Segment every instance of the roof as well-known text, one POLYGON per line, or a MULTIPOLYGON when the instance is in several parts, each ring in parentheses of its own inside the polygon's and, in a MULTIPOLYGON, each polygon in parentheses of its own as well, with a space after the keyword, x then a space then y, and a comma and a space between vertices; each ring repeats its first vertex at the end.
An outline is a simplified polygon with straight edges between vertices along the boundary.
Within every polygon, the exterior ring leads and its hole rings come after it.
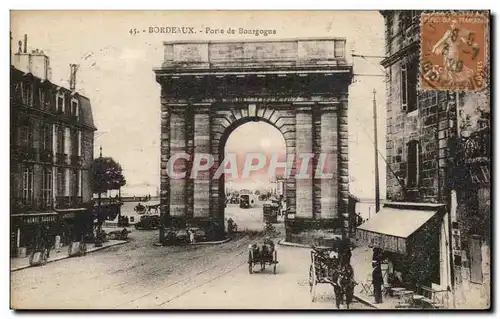
POLYGON ((358 229, 376 233, 388 235, 403 238, 407 238, 415 232, 432 218, 437 213, 437 209, 424 210, 402 209, 383 207, 379 212, 357 228, 358 229))
MULTIPOLYGON (((80 106, 82 123, 90 129, 97 130, 94 124, 91 104, 90 99, 77 92, 75 92, 73 96, 77 98, 79 102, 80 106)), ((43 80, 35 76, 31 73, 25 73, 12 65, 11 66, 11 82, 12 84, 13 78, 20 79, 23 77, 29 77, 35 79, 43 85, 50 86, 55 90, 61 90, 68 94, 72 94, 71 90, 62 86, 57 85, 53 83, 47 79, 43 80)))
POLYGON ((80 94, 78 94, 78 98, 80 106, 82 122, 87 126, 94 129, 95 130, 97 129, 94 124, 93 117, 92 109, 90 101, 87 97, 83 96, 80 94))

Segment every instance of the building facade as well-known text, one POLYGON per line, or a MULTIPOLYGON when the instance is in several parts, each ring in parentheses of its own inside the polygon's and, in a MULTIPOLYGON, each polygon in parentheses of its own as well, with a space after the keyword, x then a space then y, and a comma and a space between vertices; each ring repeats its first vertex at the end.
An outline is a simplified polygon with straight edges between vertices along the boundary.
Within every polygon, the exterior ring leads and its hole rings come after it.
POLYGON ((30 250, 33 245, 34 236, 39 225, 43 223, 49 224, 53 235, 60 235, 63 242, 81 239, 77 237, 92 229, 92 199, 90 167, 93 159, 94 128, 91 105, 89 99, 74 90, 74 77, 70 82, 70 89, 55 85, 50 80, 50 60, 42 51, 34 50, 29 54, 25 37, 24 50, 20 41, 18 52, 12 56, 11 65, 10 120, 11 168, 10 175, 11 195, 11 247, 15 252, 30 250))
MULTIPOLYGON (((272 125, 282 133, 286 143, 286 152, 297 157, 306 153, 316 155, 310 162, 317 163, 321 153, 328 154, 324 160, 326 166, 331 169, 332 177, 328 179, 314 178, 296 179, 296 162, 292 162, 291 173, 285 184, 287 206, 289 214, 287 234, 316 227, 331 228, 335 224, 348 223, 348 138, 347 125, 348 89, 353 75, 352 66, 347 61, 345 46, 346 40, 341 38, 323 39, 298 39, 278 41, 218 42, 169 42, 164 44, 164 61, 161 67, 155 70, 157 81, 161 86, 161 200, 162 214, 173 219, 188 220, 192 223, 211 218, 223 225, 225 194, 224 177, 212 179, 220 165, 224 165, 224 147, 228 137, 235 128, 250 121, 263 121, 272 125), (196 179, 186 178, 171 178, 167 165, 172 155, 181 154, 211 153, 214 157, 214 164, 209 172, 201 172, 196 179)), ((176 172, 189 171, 191 161, 180 158, 175 161, 176 172)))
POLYGON ((387 136, 386 140, 387 162, 387 199, 391 201, 443 205, 444 211, 440 218, 439 259, 439 275, 433 276, 432 283, 448 291, 448 308, 486 308, 490 306, 490 247, 490 166, 491 162, 490 139, 490 107, 489 90, 477 93, 460 93, 444 91, 422 91, 418 89, 420 34, 420 11, 382 11, 385 23, 386 57, 382 62, 386 71, 387 93, 387 136))

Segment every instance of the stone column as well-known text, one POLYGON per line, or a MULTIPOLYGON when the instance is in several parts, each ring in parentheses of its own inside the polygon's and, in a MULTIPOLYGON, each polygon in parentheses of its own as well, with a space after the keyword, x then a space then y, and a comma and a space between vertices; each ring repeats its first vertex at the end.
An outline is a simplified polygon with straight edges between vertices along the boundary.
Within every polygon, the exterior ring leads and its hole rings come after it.
MULTIPOLYGON (((210 109, 207 107, 202 107, 197 109, 194 118, 194 155, 199 154, 211 154, 210 135, 210 109)), ((194 207, 193 218, 205 218, 209 217, 210 211, 210 173, 209 169, 204 171, 200 171, 194 178, 194 207)))
POLYGON ((321 218, 324 219, 338 218, 338 204, 337 157, 338 151, 337 142, 338 136, 337 109, 336 105, 326 105, 321 108, 321 153, 327 155, 324 158, 324 174, 333 174, 332 178, 321 179, 321 218))
MULTIPOLYGON (((297 162, 299 156, 308 153, 312 153, 312 130, 313 126, 312 119, 312 109, 310 105, 306 106, 298 106, 296 109, 296 157, 295 176, 300 175, 301 163, 297 162)), ((305 179, 299 177, 296 181, 296 217, 301 218, 313 218, 313 187, 311 169, 308 170, 309 177, 305 179)), ((311 158, 309 161, 311 167, 312 160, 311 158)))
POLYGON ((167 170, 167 164, 170 154, 170 107, 167 103, 166 99, 162 93, 161 100, 161 125, 160 148, 160 153, 161 157, 160 162, 160 211, 162 223, 159 234, 159 240, 162 244, 164 240, 164 230, 166 218, 169 214, 169 201, 170 203, 169 193, 170 183, 167 170))
MULTIPOLYGON (((223 211, 224 207, 220 207, 219 198, 219 191, 221 180, 214 180, 213 177, 218 168, 221 161, 220 150, 221 142, 218 138, 214 138, 218 133, 216 129, 215 120, 215 112, 213 115, 213 120, 209 126, 210 134, 212 138, 210 145, 211 153, 214 158, 214 163, 210 170, 210 177, 212 181, 209 186, 210 192, 210 202, 209 206, 210 208, 210 212, 209 216, 213 218, 218 218, 221 214, 221 208, 223 211)), ((224 178, 222 174, 222 179, 224 178)), ((222 152, 224 151, 222 148, 222 152)))
POLYGON ((186 172, 187 176, 185 180, 186 184, 186 202, 185 200, 186 209, 185 216, 186 220, 192 219, 194 214, 194 180, 190 178, 191 171, 193 163, 194 153, 194 118, 195 106, 190 104, 186 107, 185 114, 186 145, 186 153, 190 155, 191 160, 186 163, 186 172))
MULTIPOLYGON (((172 156, 179 153, 186 153, 187 149, 186 133, 185 112, 184 106, 172 108, 170 118, 170 155, 172 156)), ((186 180, 189 176, 184 177, 186 178, 178 179, 174 179, 170 178, 170 192, 169 196, 170 202, 170 216, 174 217, 185 217, 186 211, 186 180)), ((187 167, 187 161, 184 159, 177 159, 174 166, 175 172, 179 173, 185 171, 187 167)))
POLYGON ((348 211, 349 191, 348 150, 348 105, 347 94, 343 95, 338 106, 338 143, 339 153, 338 160, 339 160, 338 167, 339 202, 339 216, 341 216, 343 220, 343 236, 345 236, 349 228, 349 216, 348 211))

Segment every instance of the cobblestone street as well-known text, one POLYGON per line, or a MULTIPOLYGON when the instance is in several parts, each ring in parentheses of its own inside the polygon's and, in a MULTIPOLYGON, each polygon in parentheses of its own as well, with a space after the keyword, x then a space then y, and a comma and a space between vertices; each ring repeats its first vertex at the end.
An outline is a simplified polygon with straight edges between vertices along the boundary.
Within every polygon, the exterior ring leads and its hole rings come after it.
MULTIPOLYGON (((129 243, 113 247, 77 258, 72 258, 48 264, 42 267, 30 268, 11 273, 12 303, 13 308, 33 309, 211 309, 334 309, 334 297, 332 289, 329 285, 318 285, 316 302, 311 302, 308 283, 308 272, 310 260, 308 249, 277 246, 279 262, 276 275, 269 269, 262 273, 249 274, 247 263, 249 244, 260 239, 260 235, 250 233, 240 234, 233 240, 225 244, 176 247, 162 247, 154 246, 158 239, 158 231, 132 231, 129 243)), ((238 207, 227 207, 227 215, 240 214, 234 218, 238 223, 254 220, 256 225, 262 209, 258 207, 240 212, 238 207)), ((350 308, 363 309, 367 307, 356 302, 350 308)))

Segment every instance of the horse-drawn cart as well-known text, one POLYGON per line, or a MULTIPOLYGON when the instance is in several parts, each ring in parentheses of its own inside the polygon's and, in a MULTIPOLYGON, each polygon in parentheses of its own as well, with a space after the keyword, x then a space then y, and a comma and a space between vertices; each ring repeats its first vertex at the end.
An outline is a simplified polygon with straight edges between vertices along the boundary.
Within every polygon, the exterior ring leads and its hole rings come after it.
POLYGON ((273 266, 273 273, 276 274, 276 270, 278 262, 277 257, 277 252, 274 247, 274 243, 271 241, 264 241, 264 244, 253 244, 249 246, 248 260, 249 272, 251 274, 253 273, 253 269, 255 265, 261 265, 261 272, 265 270, 266 265, 273 266))
POLYGON ((336 271, 338 267, 338 256, 334 249, 323 249, 312 247, 311 254, 311 263, 309 271, 309 284, 313 303, 315 299, 315 292, 317 284, 324 283, 333 285, 334 276, 336 271))
POLYGON ((324 283, 333 285, 337 308, 340 308, 340 304, 344 301, 344 296, 347 309, 349 309, 349 305, 352 301, 353 297, 355 283, 353 269, 347 261, 341 262, 336 248, 317 248, 313 246, 311 252, 311 263, 309 271, 309 283, 312 300, 314 303, 315 299, 315 293, 317 284, 324 283))

